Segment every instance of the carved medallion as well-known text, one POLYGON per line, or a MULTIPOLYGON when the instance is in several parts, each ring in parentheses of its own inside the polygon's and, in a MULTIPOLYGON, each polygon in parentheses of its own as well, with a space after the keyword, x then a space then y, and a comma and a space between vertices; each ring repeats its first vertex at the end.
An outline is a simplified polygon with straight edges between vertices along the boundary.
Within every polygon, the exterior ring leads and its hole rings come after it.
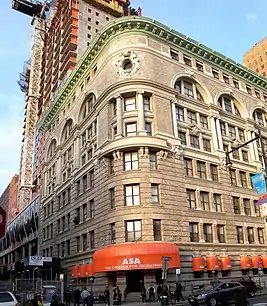
POLYGON ((138 53, 136 53, 132 51, 128 51, 121 54, 115 64, 117 75, 120 78, 127 79, 138 73, 138 72, 140 69, 140 60, 137 54, 138 53))

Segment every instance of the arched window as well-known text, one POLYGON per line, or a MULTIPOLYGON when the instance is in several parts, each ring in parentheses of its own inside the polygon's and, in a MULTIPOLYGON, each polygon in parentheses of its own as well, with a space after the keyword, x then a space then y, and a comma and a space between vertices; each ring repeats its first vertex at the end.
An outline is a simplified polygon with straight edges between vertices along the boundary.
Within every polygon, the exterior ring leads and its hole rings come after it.
POLYGON ((50 144, 48 151, 48 153, 47 157, 50 158, 54 155, 57 145, 57 143, 55 139, 53 139, 50 144))
POLYGON ((66 141, 69 137, 73 128, 73 121, 72 119, 68 119, 68 120, 65 125, 62 133, 62 141, 66 141))
POLYGON ((82 121, 83 120, 90 115, 93 109, 93 105, 94 105, 96 99, 94 94, 89 94, 85 99, 82 105, 79 118, 80 120, 78 121, 82 121))
POLYGON ((204 100, 198 88, 198 85, 190 80, 186 79, 176 80, 174 87, 179 93, 188 97, 199 101, 204 102, 204 100))
POLYGON ((220 96, 218 100, 218 105, 225 111, 231 113, 240 117, 241 117, 241 115, 239 109, 237 107, 235 102, 233 98, 227 95, 222 95, 224 96, 220 96))
POLYGON ((260 109, 256 109, 253 113, 253 119, 259 124, 257 125, 264 126, 266 127, 267 118, 266 117, 266 113, 265 111, 260 109))

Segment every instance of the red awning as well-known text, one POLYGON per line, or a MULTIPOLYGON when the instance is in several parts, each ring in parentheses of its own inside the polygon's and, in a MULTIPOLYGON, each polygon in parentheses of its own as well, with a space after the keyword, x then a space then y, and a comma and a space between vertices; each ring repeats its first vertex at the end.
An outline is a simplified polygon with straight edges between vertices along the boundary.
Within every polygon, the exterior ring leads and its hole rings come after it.
POLYGON ((220 261, 221 265, 221 270, 224 271, 231 270, 232 266, 231 265, 231 260, 230 256, 225 256, 223 257, 222 257, 220 261))
POLYGON ((93 265, 91 264, 86 264, 84 267, 84 272, 86 277, 90 277, 95 275, 94 274, 93 265))
POLYGON ((93 259, 94 272, 121 271, 125 270, 148 269, 161 269, 163 261, 161 257, 171 257, 171 261, 168 262, 168 268, 180 268, 180 256, 179 251, 177 245, 173 243, 159 242, 151 242, 147 243, 141 242, 143 243, 127 243, 123 244, 111 245, 102 249, 95 251, 93 259))
POLYGON ((72 268, 72 277, 74 278, 78 278, 78 268, 79 267, 75 266, 73 267, 72 268))
POLYGON ((202 257, 193 257, 192 259, 192 263, 193 267, 192 267, 194 272, 199 272, 204 271, 204 258, 202 257))
POLYGON ((241 270, 250 269, 251 267, 250 257, 248 256, 242 256, 240 259, 240 264, 241 270))
POLYGON ((262 260, 260 256, 252 256, 251 259, 251 265, 252 269, 258 269, 260 265, 261 268, 262 266, 262 260))
POLYGON ((79 265, 78 267, 77 265, 77 270, 78 278, 81 278, 85 277, 85 271, 84 267, 86 266, 83 265, 79 265))
POLYGON ((217 256, 210 256, 206 258, 207 266, 207 270, 210 271, 217 271, 219 268, 219 261, 217 256))

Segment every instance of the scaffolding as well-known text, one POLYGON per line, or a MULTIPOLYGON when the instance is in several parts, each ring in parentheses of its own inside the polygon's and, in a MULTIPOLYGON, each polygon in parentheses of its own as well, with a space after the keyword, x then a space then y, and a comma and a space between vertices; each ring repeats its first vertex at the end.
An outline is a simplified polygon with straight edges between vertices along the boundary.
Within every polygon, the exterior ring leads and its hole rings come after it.
POLYGON ((41 3, 40 1, 26 0, 12 0, 12 8, 22 13, 32 17, 32 23, 33 29, 31 53, 31 60, 26 62, 22 73, 20 73, 20 77, 18 83, 21 89, 25 94, 26 105, 25 107, 24 130, 23 134, 24 138, 21 155, 20 175, 19 186, 19 194, 18 201, 19 209, 21 209, 29 204, 32 198, 33 180, 33 166, 34 158, 35 136, 36 126, 38 118, 37 114, 38 104, 40 97, 40 81, 41 73, 42 55, 44 42, 45 22, 50 6, 49 2, 41 3))

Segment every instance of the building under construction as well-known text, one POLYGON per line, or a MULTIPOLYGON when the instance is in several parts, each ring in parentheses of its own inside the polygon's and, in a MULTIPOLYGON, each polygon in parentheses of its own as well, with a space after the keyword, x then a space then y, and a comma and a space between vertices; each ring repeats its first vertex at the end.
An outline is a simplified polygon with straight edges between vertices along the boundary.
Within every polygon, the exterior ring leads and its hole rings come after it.
POLYGON ((114 19, 119 17, 131 15, 141 15, 141 10, 131 9, 129 0, 54 0, 50 1, 22 0, 12 0, 13 9, 30 17, 33 29, 31 52, 31 58, 25 62, 23 71, 20 75, 18 83, 25 97, 24 129, 23 133, 19 181, 18 202, 19 214, 8 227, 6 236, 3 240, 0 255, 2 263, 6 264, 7 269, 16 273, 15 262, 19 262, 28 256, 39 255, 38 242, 37 238, 40 195, 39 188, 42 177, 42 163, 44 151, 44 136, 39 132, 38 121, 42 116, 42 112, 52 104, 60 89, 79 60, 103 26, 114 19), (27 230, 24 225, 29 221, 34 225, 27 230))

